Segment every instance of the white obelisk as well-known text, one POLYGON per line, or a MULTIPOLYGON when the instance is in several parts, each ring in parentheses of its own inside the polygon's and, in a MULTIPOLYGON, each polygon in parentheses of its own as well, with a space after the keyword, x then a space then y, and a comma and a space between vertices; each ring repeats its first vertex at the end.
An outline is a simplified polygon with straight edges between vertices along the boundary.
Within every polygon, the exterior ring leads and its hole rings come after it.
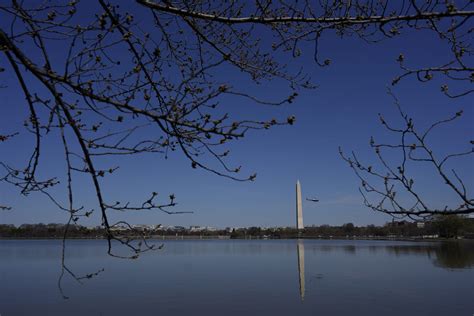
POLYGON ((301 190, 301 186, 299 180, 298 180, 296 184, 296 215, 297 229, 299 230, 304 229, 303 221, 302 206, 301 190))

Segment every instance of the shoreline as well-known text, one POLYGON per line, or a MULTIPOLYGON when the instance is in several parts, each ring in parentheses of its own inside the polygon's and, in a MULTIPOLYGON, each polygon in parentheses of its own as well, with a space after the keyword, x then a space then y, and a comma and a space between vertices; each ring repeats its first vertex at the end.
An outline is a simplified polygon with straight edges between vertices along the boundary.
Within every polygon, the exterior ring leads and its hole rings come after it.
MULTIPOLYGON (((396 241, 419 242, 452 242, 465 241, 474 242, 474 239, 464 238, 428 238, 406 237, 396 237, 392 238, 386 237, 358 237, 354 238, 338 237, 326 237, 308 236, 296 237, 274 238, 251 237, 249 238, 230 238, 230 236, 201 236, 197 235, 183 236, 167 236, 155 235, 145 237, 146 240, 261 240, 292 240, 296 239, 321 240, 329 240, 360 241, 396 241)), ((0 241, 3 240, 63 240, 63 237, 0 237, 0 241)), ((65 240, 106 240, 106 237, 69 237, 65 240)), ((138 240, 143 238, 140 236, 128 236, 129 238, 138 240)))

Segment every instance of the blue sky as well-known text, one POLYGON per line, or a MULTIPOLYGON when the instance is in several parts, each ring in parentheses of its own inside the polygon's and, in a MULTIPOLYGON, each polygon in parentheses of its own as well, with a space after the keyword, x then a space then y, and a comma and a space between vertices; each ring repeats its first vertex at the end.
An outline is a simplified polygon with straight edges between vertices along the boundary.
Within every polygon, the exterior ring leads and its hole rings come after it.
MULTIPOLYGON (((174 153, 167 159, 159 155, 143 155, 106 161, 105 164, 120 165, 119 171, 104 180, 103 186, 110 202, 120 198, 141 202, 153 190, 165 197, 173 192, 177 197, 176 211, 194 211, 193 214, 169 215, 156 211, 110 214, 111 218, 127 220, 131 223, 140 223, 174 225, 207 225, 220 227, 257 226, 293 226, 295 217, 295 184, 298 178, 302 185, 303 197, 318 197, 321 203, 304 202, 303 207, 305 225, 353 223, 357 225, 380 224, 390 220, 388 216, 376 213, 363 206, 356 177, 338 155, 338 147, 357 151, 361 158, 371 161, 374 156, 369 147, 369 139, 372 135, 379 139, 390 139, 379 124, 377 114, 381 113, 389 120, 399 121, 392 98, 385 92, 393 77, 400 73, 396 59, 402 51, 410 65, 435 65, 448 59, 448 48, 429 32, 416 32, 388 41, 371 45, 354 38, 340 39, 334 36, 325 36, 320 44, 322 58, 332 58, 331 67, 319 68, 312 59, 312 46, 304 47, 303 54, 298 60, 288 60, 291 70, 302 65, 320 88, 301 92, 295 103, 276 108, 257 105, 230 98, 223 101, 223 106, 238 116, 269 118, 296 115, 296 125, 273 128, 267 131, 250 133, 243 141, 233 143, 231 161, 248 173, 258 172, 256 182, 236 182, 199 170, 192 169, 189 162, 178 153, 174 153)), ((426 85, 409 78, 392 88, 403 107, 419 126, 448 117, 460 109, 466 113, 457 123, 441 130, 429 141, 441 153, 459 149, 470 149, 468 141, 474 138, 474 113, 472 96, 451 100, 440 93, 440 87, 445 81, 436 79, 426 85)), ((22 132, 16 141, 0 146, 1 158, 11 162, 27 161, 31 140, 22 128, 26 106, 15 82, 3 75, 0 82, 8 84, 9 88, 0 90, 1 98, 0 133, 22 132)), ((16 188, 0 183, 0 204, 12 204, 13 210, 0 212, 0 223, 64 222, 67 216, 40 194, 21 196, 16 188)), ((432 168, 413 168, 421 190, 432 205, 441 207, 454 201, 454 196, 445 190, 441 180, 434 176, 432 168)), ((278 95, 286 89, 281 82, 271 81, 258 86, 250 85, 240 73, 225 68, 220 75, 234 86, 244 86, 250 92, 266 97, 278 95)), ((64 161, 58 139, 53 137, 45 143, 42 174, 54 174, 62 172, 64 161)), ((96 207, 90 178, 79 178, 76 182, 80 202, 89 207, 96 207)), ((474 166, 471 158, 459 160, 455 167, 471 189, 474 184, 474 166)), ((89 226, 98 225, 100 221, 97 215, 81 224, 89 226)), ((6 60, 1 56, 0 65, 6 68, 6 60)))

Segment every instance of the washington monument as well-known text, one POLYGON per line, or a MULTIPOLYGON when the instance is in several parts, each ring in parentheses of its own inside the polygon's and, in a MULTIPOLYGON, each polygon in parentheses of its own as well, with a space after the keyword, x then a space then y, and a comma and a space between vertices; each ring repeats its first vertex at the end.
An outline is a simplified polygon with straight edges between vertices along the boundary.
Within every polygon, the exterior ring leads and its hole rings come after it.
POLYGON ((296 184, 296 217, 297 229, 299 230, 304 229, 303 221, 302 206, 301 190, 301 186, 299 180, 298 180, 296 184))

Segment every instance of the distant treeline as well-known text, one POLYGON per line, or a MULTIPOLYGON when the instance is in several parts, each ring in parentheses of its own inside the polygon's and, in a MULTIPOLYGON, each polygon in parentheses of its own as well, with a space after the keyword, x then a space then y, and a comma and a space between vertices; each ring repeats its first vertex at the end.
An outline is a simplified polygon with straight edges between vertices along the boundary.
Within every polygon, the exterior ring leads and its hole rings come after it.
POLYGON ((37 224, 23 224, 17 227, 13 225, 4 225, 0 224, 0 237, 7 238, 63 238, 67 229, 67 238, 101 238, 105 232, 101 229, 95 228, 91 229, 80 225, 71 225, 68 227, 64 224, 46 224, 41 223, 37 224))
MULTIPOLYGON (((152 229, 142 227, 117 231, 114 233, 124 235, 152 237, 163 236, 227 236, 231 238, 296 238, 300 237, 313 238, 366 238, 377 237, 388 238, 407 237, 444 238, 454 238, 459 237, 474 238, 474 219, 460 216, 443 216, 422 224, 405 221, 393 221, 381 226, 370 225, 364 226, 356 226, 350 222, 340 226, 331 226, 327 225, 311 226, 299 231, 290 227, 280 227, 266 228, 256 227, 203 230, 198 232, 183 227, 169 228, 159 227, 152 229)), ((19 226, 0 224, 0 238, 64 238, 67 227, 67 238, 103 238, 106 231, 99 227, 91 228, 78 225, 50 224, 43 224, 24 224, 19 226)))
POLYGON ((470 238, 474 238, 474 219, 457 216, 444 216, 428 222, 422 223, 417 223, 405 221, 396 221, 387 223, 382 226, 369 225, 365 226, 356 226, 352 223, 347 223, 341 226, 334 226, 326 225, 305 227, 301 232, 294 228, 280 228, 264 229, 257 227, 252 227, 243 229, 239 229, 232 231, 231 238, 244 238, 248 236, 254 236, 274 238, 295 238, 299 237, 314 238, 343 238, 392 237, 414 237, 437 238, 455 238, 459 237, 470 238))

